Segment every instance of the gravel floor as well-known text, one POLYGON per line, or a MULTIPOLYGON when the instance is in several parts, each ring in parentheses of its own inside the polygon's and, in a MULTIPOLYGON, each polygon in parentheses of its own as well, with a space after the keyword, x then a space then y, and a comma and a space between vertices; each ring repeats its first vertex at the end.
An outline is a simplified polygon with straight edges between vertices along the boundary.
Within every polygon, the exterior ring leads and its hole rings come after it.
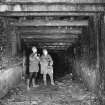
POLYGON ((40 83, 40 86, 37 88, 31 88, 31 90, 29 91, 26 90, 26 84, 22 81, 17 88, 10 90, 8 94, 2 99, 0 101, 0 105, 99 105, 95 101, 96 96, 92 93, 88 91, 87 90, 83 85, 83 84, 79 82, 80 83, 72 81, 70 75, 66 75, 66 76, 55 81, 56 85, 55 86, 51 86, 49 83, 48 86, 44 86, 43 83, 40 83))

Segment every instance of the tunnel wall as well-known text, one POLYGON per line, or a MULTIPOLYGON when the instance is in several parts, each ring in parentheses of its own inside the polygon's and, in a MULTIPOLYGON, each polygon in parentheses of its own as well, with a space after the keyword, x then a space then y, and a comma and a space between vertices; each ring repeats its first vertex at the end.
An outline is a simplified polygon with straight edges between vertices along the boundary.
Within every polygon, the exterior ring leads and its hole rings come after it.
POLYGON ((87 64, 86 59, 80 59, 82 60, 77 61, 79 60, 76 60, 75 65, 75 70, 78 76, 83 82, 88 89, 92 91, 94 91, 96 87, 96 84, 97 80, 96 82, 97 75, 96 68, 88 65, 88 62, 87 64))
MULTIPOLYGON (((96 30, 99 30, 95 28, 97 27, 95 27, 97 23, 94 22, 92 17, 91 19, 90 17, 90 23, 89 27, 85 28, 82 36, 80 39, 80 40, 75 47, 76 50, 74 63, 73 65, 75 66, 73 66, 75 73, 75 75, 81 79, 79 80, 82 80, 85 85, 86 86, 88 90, 95 92, 97 92, 98 89, 97 88, 99 81, 100 75, 98 71, 97 64, 97 35, 96 30)), ((95 18, 94 20, 96 20, 95 18)))
POLYGON ((87 88, 92 91, 95 91, 96 87, 98 74, 96 68, 97 70, 96 65, 96 61, 95 57, 93 60, 93 56, 89 58, 89 49, 87 47, 89 46, 85 45, 87 46, 81 45, 80 47, 80 45, 76 47, 77 52, 75 53, 77 54, 73 54, 73 48, 71 47, 68 51, 64 56, 65 56, 65 62, 66 60, 65 64, 67 64, 68 68, 67 67, 68 73, 72 73, 72 79, 74 80, 78 80, 82 81, 87 88), (84 52, 80 50, 82 50, 85 49, 86 51, 84 52))
POLYGON ((105 88, 105 16, 103 15, 101 19, 101 30, 100 43, 100 73, 101 77, 100 82, 100 89, 102 94, 104 94, 105 88))
POLYGON ((4 17, 0 17, 0 49, 2 46, 2 49, 3 55, 1 55, 6 57, 7 56, 13 56, 17 55, 17 49, 18 45, 17 47, 18 41, 17 35, 18 36, 16 32, 16 27, 15 27, 11 25, 10 26, 10 21, 14 21, 14 19, 10 20, 10 19, 5 17, 4 19, 4 17))
POLYGON ((21 81, 22 71, 21 63, 20 63, 16 65, 10 68, 9 68, 6 70, 0 72, 0 98, 4 97, 7 93, 8 93, 9 89, 14 88, 16 85, 17 87, 17 84, 21 81))
MULTIPOLYGON (((80 56, 79 57, 75 55, 72 56, 72 58, 69 54, 67 58, 69 59, 68 62, 69 60, 69 64, 70 66, 69 71, 72 72, 73 76, 72 79, 74 80, 78 80, 78 79, 84 83, 84 84, 89 90, 94 91, 95 91, 96 87, 98 74, 96 68, 97 70, 95 63, 96 63, 95 60, 90 62, 91 59, 93 59, 88 57, 88 55, 86 58, 86 54, 84 54, 80 56)), ((79 48, 80 50, 80 47, 79 48)))

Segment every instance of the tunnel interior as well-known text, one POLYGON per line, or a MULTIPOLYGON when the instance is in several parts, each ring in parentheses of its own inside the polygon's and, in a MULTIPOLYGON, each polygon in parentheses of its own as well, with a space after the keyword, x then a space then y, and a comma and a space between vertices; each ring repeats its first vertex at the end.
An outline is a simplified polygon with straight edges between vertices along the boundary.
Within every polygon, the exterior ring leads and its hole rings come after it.
MULTIPOLYGON (((82 85, 90 91, 95 93, 98 99, 100 101, 104 100, 103 96, 105 95, 105 37, 105 13, 104 0, 61 0, 21 0, 1 0, 0 5, 0 76, 0 98, 4 96, 11 88, 20 84, 20 82, 24 82, 24 86, 26 86, 25 82, 27 82, 27 77, 25 80, 22 76, 28 77, 29 71, 29 56, 32 52, 31 47, 36 46, 38 50, 38 54, 42 55, 42 49, 46 48, 51 56, 54 62, 53 69, 54 67, 54 78, 55 82, 64 82, 65 79, 65 84, 71 88, 72 82, 74 85, 75 81, 79 87, 78 82, 82 85), (24 55, 26 58, 26 62, 24 68, 23 66, 24 60, 24 55), (25 73, 23 72, 25 67, 25 73), (67 79, 64 78, 67 77, 67 79)), ((37 83, 43 85, 42 81, 43 76, 41 75, 39 70, 38 80, 42 80, 37 83)), ((67 86, 65 86, 65 90, 68 90, 67 86)), ((91 101, 90 95, 89 98, 91 101)), ((70 97, 69 99, 71 99, 71 95, 70 97)), ((59 86, 61 85, 56 85, 59 86)), ((87 102, 87 97, 86 100, 87 102)))
POLYGON ((32 52, 31 50, 32 46, 36 46, 38 48, 38 52, 41 56, 42 52, 42 49, 45 48, 47 49, 49 53, 52 57, 54 61, 54 66, 53 64, 54 70, 54 79, 62 77, 66 74, 72 74, 72 78, 73 80, 78 79, 82 79, 85 84, 89 86, 86 86, 90 88, 95 88, 96 81, 97 75, 100 73, 96 73, 98 61, 99 61, 99 47, 98 38, 99 33, 97 33, 97 29, 98 30, 96 21, 97 17, 90 15, 81 15, 77 14, 74 16, 75 15, 67 16, 69 15, 63 16, 27 16, 23 17, 17 16, 13 16, 5 17, 5 22, 8 22, 3 25, 5 32, 8 37, 7 38, 9 43, 4 43, 9 45, 10 44, 11 45, 7 47, 7 54, 16 57, 18 56, 22 58, 25 55, 27 59, 26 66, 26 74, 30 73, 29 72, 29 56, 32 52))
MULTIPOLYGON (((28 26, 18 27, 18 29, 20 32, 19 36, 20 35, 21 36, 20 41, 21 39, 21 52, 19 53, 25 53, 27 57, 27 73, 29 73, 29 56, 32 52, 31 50, 32 46, 36 46, 38 49, 38 53, 41 54, 42 54, 42 49, 44 48, 48 49, 49 54, 51 55, 54 61, 54 66, 53 64, 54 70, 54 77, 57 78, 63 76, 68 73, 69 74, 70 72, 73 76, 73 79, 77 79, 77 75, 75 70, 77 60, 78 61, 82 61, 83 59, 83 63, 85 61, 88 66, 93 66, 93 68, 96 64, 97 57, 96 52, 97 47, 96 46, 96 39, 95 41, 96 36, 94 36, 95 32, 94 30, 94 26, 93 17, 86 16, 66 17, 58 17, 54 16, 56 17, 27 17, 27 20, 25 17, 25 21, 40 20, 45 20, 51 22, 49 21, 55 20, 66 21, 66 20, 71 22, 75 20, 76 21, 86 20, 88 23, 88 25, 83 25, 85 24, 78 26, 77 24, 72 26, 49 26, 46 27, 42 26, 28 26), (62 32, 60 31, 63 30, 62 32)), ((79 72, 79 69, 78 70, 79 72)))

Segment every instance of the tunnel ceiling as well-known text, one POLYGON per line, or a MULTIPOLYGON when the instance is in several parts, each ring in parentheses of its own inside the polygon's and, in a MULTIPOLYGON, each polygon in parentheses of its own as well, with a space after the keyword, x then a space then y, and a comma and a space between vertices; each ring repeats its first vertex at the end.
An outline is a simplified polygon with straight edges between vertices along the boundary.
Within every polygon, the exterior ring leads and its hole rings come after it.
POLYGON ((77 42, 82 34, 82 28, 88 26, 88 18, 86 17, 73 17, 67 16, 69 17, 64 16, 66 17, 47 17, 27 18, 23 18, 25 19, 21 22, 15 23, 12 24, 18 27, 18 30, 21 36, 21 37, 26 45, 31 47, 32 46, 37 46, 39 48, 46 48, 52 50, 56 50, 61 51, 67 50, 72 44, 77 42))
POLYGON ((83 27, 88 27, 89 23, 89 16, 93 16, 95 12, 103 12, 104 10, 104 5, 103 5, 105 2, 104 0, 1 0, 0 7, 0 15, 7 17, 9 21, 12 26, 16 27, 17 32, 21 37, 22 40, 27 46, 31 46, 35 45, 39 47, 40 48, 47 48, 53 50, 65 50, 69 48, 72 44, 77 42, 83 33, 83 27))
POLYGON ((89 17, 87 16, 42 16, 32 17, 34 16, 28 17, 29 16, 20 18, 14 17, 9 17, 8 20, 9 20, 11 25, 15 27, 16 27, 16 31, 18 32, 21 37, 22 41, 26 44, 25 45, 29 47, 36 46, 41 49, 44 48, 46 48, 50 50, 63 51, 67 50, 68 48, 78 41, 81 36, 83 32, 83 27, 88 27, 89 23, 89 17))

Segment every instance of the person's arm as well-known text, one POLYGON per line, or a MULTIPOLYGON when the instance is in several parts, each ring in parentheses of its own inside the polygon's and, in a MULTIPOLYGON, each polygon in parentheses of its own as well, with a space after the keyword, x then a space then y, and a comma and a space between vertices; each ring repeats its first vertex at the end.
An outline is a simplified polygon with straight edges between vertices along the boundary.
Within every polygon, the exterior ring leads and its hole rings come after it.
POLYGON ((49 54, 49 60, 51 67, 53 64, 53 60, 51 56, 49 54))
POLYGON ((30 62, 34 61, 34 56, 33 58, 32 53, 29 58, 30 62))
POLYGON ((37 56, 37 59, 40 64, 40 58, 41 57, 37 56))

